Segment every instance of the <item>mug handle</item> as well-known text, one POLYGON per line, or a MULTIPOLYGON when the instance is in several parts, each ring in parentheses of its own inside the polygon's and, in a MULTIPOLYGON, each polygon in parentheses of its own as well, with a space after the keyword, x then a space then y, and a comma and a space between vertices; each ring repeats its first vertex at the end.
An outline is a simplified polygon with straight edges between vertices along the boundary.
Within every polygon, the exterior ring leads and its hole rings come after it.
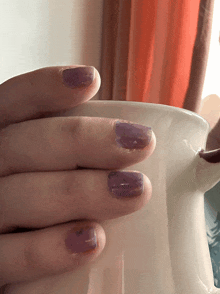
POLYGON ((216 163, 220 162, 220 148, 218 149, 217 149, 209 151, 204 151, 204 149, 202 149, 199 153, 200 158, 202 158, 208 162, 211 163, 216 163))

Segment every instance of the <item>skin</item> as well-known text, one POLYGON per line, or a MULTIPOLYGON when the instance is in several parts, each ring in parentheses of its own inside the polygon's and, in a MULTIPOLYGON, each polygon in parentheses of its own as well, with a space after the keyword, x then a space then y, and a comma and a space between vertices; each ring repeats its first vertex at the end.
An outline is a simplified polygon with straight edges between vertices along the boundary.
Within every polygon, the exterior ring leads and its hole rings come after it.
POLYGON ((113 219, 135 212, 147 204, 151 196, 151 184, 148 178, 144 174, 144 192, 138 197, 127 199, 115 199, 108 190, 107 181, 108 173, 112 170, 122 170, 147 158, 154 152, 156 141, 154 133, 149 145, 143 149, 129 150, 118 146, 115 141, 114 127, 117 119, 78 117, 58 117, 59 112, 64 112, 91 99, 99 89, 101 82, 99 72, 95 70, 95 78, 90 86, 78 88, 70 88, 65 86, 62 81, 62 72, 66 67, 50 67, 44 68, 15 77, 0 85, 0 134, 1 138, 0 155, 0 283, 3 293, 19 293, 19 282, 23 285, 30 285, 34 279, 42 280, 47 277, 77 270, 79 266, 88 264, 96 259, 104 249, 106 241, 104 229, 98 222, 113 219), (76 254, 71 254, 64 245, 66 235, 70 229, 79 228, 88 224, 94 228, 97 236, 98 247, 92 251, 76 254), (84 189, 76 190, 81 185, 84 189), (100 128, 101 132, 96 131, 100 128))

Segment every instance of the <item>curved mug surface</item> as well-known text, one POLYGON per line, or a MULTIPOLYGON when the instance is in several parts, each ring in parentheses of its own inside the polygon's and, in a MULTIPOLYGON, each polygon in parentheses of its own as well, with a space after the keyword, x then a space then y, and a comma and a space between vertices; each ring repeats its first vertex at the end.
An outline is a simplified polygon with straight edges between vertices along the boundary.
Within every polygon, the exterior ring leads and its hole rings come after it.
POLYGON ((135 170, 146 174, 152 183, 152 198, 142 209, 129 215, 113 220, 106 221, 101 223, 106 233, 106 246, 101 254, 95 262, 80 269, 77 273, 77 281, 75 273, 67 275, 66 283, 70 283, 74 290, 74 285, 82 289, 80 294, 197 294, 220 293, 214 286, 213 274, 206 234, 204 211, 204 191, 215 185, 220 177, 220 163, 209 163, 199 156, 200 148, 205 148, 206 140, 210 128, 208 123, 200 116, 192 112, 178 108, 164 105, 122 101, 90 101, 76 107, 64 115, 79 116, 117 118, 151 127, 156 136, 156 147, 154 152, 148 159, 123 170, 135 170))

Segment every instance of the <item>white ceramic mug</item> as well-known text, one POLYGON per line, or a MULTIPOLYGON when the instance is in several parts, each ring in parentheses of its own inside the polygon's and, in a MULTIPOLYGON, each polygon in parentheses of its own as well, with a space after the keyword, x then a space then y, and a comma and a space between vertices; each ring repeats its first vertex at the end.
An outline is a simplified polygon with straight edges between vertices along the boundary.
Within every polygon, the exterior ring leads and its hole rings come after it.
POLYGON ((113 220, 106 221, 101 223, 106 233, 106 247, 97 260, 92 264, 80 270, 81 276, 85 278, 83 272, 89 275, 88 289, 84 293, 93 294, 201 294, 220 293, 214 285, 212 268, 206 234, 204 211, 204 192, 214 186, 220 180, 220 163, 212 163, 219 160, 219 151, 206 152, 207 161, 201 157, 205 153, 200 150, 205 147, 210 128, 207 122, 200 116, 192 112, 182 109, 164 105, 122 101, 90 101, 73 109, 66 115, 95 117, 118 118, 152 127, 157 141, 155 150, 151 157, 124 170, 134 170, 139 171, 147 175, 151 181, 153 190, 149 203, 140 210, 129 215, 113 220))
POLYGON ((214 186, 220 179, 220 151, 203 152, 201 148, 205 148, 207 136, 210 130, 208 123, 200 116, 192 112, 182 109, 164 105, 122 101, 89 101, 67 112, 61 116, 79 116, 117 118, 151 127, 156 137, 156 147, 153 154, 147 159, 123 170, 135 170, 146 174, 152 183, 152 198, 142 209, 131 214, 112 220, 101 222, 106 234, 106 245, 102 253, 94 262, 75 271, 49 278, 45 278, 44 286, 49 292, 42 291, 42 280, 20 289, 20 293, 35 293, 72 294, 215 294, 220 294, 220 290, 214 286, 213 274, 206 233, 204 211, 204 192, 214 186))

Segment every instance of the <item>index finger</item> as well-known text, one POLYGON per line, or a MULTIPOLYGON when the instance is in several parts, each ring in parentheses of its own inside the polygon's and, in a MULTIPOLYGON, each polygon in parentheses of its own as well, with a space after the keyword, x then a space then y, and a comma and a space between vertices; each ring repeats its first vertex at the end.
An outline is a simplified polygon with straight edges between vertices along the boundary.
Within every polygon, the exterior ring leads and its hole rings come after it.
POLYGON ((57 112, 67 110, 85 102, 92 98, 98 91, 101 83, 98 71, 93 67, 88 67, 80 65, 76 65, 74 66, 69 66, 51 67, 43 68, 14 77, 6 81, 0 85, 0 128, 4 127, 10 124, 20 122, 27 120, 45 117, 57 112))

